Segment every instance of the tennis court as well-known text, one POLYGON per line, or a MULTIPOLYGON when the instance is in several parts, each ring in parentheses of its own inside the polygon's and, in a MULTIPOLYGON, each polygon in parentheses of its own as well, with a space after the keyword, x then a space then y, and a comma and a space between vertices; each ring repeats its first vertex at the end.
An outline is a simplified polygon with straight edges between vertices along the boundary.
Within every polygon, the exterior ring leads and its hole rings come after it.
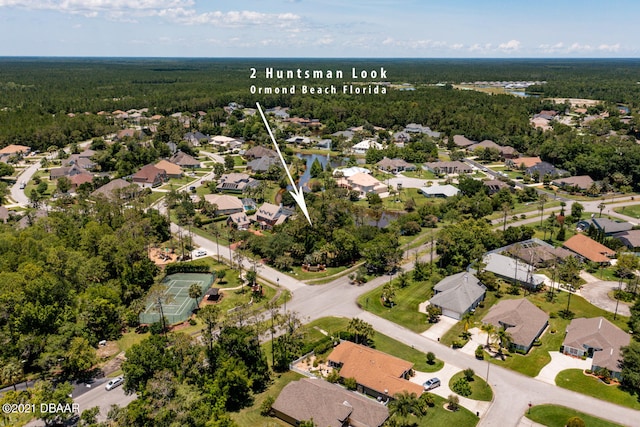
MULTIPOLYGON (((163 279, 162 283, 166 288, 164 295, 161 299, 162 311, 169 324, 174 324, 182 322, 188 319, 196 306, 195 300, 189 296, 189 289, 193 283, 200 285, 203 295, 209 289, 213 282, 215 275, 210 273, 178 273, 167 276, 163 279)), ((147 305, 144 311, 140 315, 140 323, 145 324, 149 324, 160 321, 160 305, 157 300, 152 301, 147 301, 147 305)))

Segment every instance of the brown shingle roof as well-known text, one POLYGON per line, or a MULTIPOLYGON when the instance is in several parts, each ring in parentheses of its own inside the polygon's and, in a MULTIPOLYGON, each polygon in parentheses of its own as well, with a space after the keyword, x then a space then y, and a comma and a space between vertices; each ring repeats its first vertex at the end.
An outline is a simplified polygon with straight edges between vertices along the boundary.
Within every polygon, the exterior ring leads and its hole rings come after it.
POLYGON ((582 234, 576 234, 566 241, 562 246, 589 260, 598 263, 606 263, 610 262, 610 257, 615 256, 615 251, 614 251, 590 238, 582 234))
POLYGON ((507 332, 511 335, 514 344, 530 347, 533 342, 548 321, 548 315, 528 300, 523 298, 514 300, 502 300, 492 307, 487 314, 482 320, 483 323, 490 323, 498 328, 502 327, 506 327, 507 332))
POLYGON ((336 364, 343 364, 339 374, 344 378, 355 378, 357 383, 382 394, 386 392, 390 396, 406 391, 419 395, 424 391, 421 386, 404 379, 403 376, 414 367, 412 363, 365 346, 360 345, 347 341, 342 341, 329 355, 328 360, 336 364))
POLYGON ((575 176, 564 178, 557 179, 552 182, 557 185, 564 186, 577 187, 583 190, 587 190, 593 185, 594 181, 590 176, 586 175, 579 176, 575 176))
POLYGON ((383 424, 388 417, 388 408, 373 400, 348 391, 341 387, 319 379, 304 378, 298 381, 292 382, 285 386, 272 406, 276 413, 281 413, 298 421, 313 419, 315 425, 325 427, 341 427, 345 425, 351 425, 365 427, 377 427, 383 424), (344 423, 348 420, 348 424, 344 423))
POLYGON ((182 168, 178 165, 171 162, 163 159, 156 163, 155 166, 159 169, 161 169, 165 171, 168 176, 178 176, 182 175, 182 168))
POLYGON ((521 167, 523 164, 525 168, 527 168, 532 167, 539 163, 543 162, 540 158, 540 157, 535 156, 537 157, 521 157, 514 159, 513 158, 513 162, 517 167, 521 167))
POLYGON ((453 137, 453 141, 456 146, 461 147, 467 147, 474 144, 474 141, 468 140, 465 136, 461 135, 454 135, 453 137))

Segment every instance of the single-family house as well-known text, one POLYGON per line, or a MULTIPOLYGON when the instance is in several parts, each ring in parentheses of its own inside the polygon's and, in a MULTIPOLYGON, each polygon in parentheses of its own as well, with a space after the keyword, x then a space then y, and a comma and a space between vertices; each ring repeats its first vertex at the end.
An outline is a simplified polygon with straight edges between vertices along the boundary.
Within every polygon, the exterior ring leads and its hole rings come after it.
POLYGON ((177 165, 183 168, 188 168, 192 169, 201 167, 201 162, 192 156, 181 151, 177 151, 169 158, 169 162, 177 165))
POLYGON ((339 373, 342 378, 355 378, 357 385, 356 390, 360 393, 384 399, 393 398, 394 394, 405 392, 414 393, 419 396, 423 391, 423 387, 408 380, 413 368, 413 363, 406 361, 371 348, 348 341, 343 341, 334 348, 327 358, 329 366, 339 369, 339 373))
POLYGON ((275 157, 262 157, 260 158, 256 158, 252 160, 247 163, 246 169, 251 171, 255 173, 264 173, 268 171, 270 167, 274 165, 281 166, 281 162, 279 158, 275 157))
POLYGON ((508 184, 503 181, 499 180, 486 180, 482 182, 484 183, 483 184, 486 188, 489 195, 495 194, 504 188, 511 188, 508 184))
POLYGON ((243 173, 229 173, 221 176, 219 180, 219 184, 217 185, 216 190, 222 192, 241 193, 245 191, 250 188, 258 186, 259 181, 251 177, 247 174, 243 173))
POLYGON ((569 174, 568 171, 557 168, 549 162, 542 161, 526 169, 525 173, 530 176, 538 175, 542 179, 545 175, 553 178, 569 174))
POLYGON ((612 236, 619 240, 626 246, 626 247, 632 251, 636 252, 640 251, 640 230, 636 229, 632 229, 634 230, 623 231, 612 236))
POLYGON ((56 168, 50 169, 49 174, 50 172, 50 180, 54 180, 59 178, 63 176, 70 178, 76 175, 87 175, 85 174, 92 175, 86 170, 77 164, 73 164, 73 165, 65 167, 56 168))
POLYGON ((434 296, 429 300, 430 304, 440 308, 443 315, 457 320, 461 319, 464 314, 476 308, 481 301, 483 301, 486 293, 486 288, 477 277, 470 273, 466 272, 462 272, 443 279, 434 286, 434 296))
POLYGON ((208 144, 210 140, 210 137, 198 131, 193 132, 188 132, 184 134, 183 139, 191 145, 196 147, 202 144, 208 144))
POLYGON ((182 168, 178 165, 164 159, 159 161, 154 165, 159 169, 164 170, 168 178, 178 178, 182 177, 183 173, 182 168))
POLYGON ((257 145, 245 151, 244 156, 246 159, 251 160, 264 157, 278 157, 277 152, 268 148, 261 146, 257 145))
POLYGON ((239 230, 247 230, 251 223, 245 212, 237 212, 230 215, 227 220, 227 224, 234 227, 239 230))
POLYGON ((453 138, 453 143, 456 147, 461 148, 465 148, 470 146, 476 143, 476 141, 469 140, 469 139, 462 135, 454 135, 453 138))
POLYGON ((145 137, 144 133, 135 129, 129 128, 125 129, 122 129, 116 133, 116 134, 114 138, 115 141, 120 141, 126 138, 132 138, 141 139, 145 137))
POLYGON ((580 231, 586 231, 593 227, 607 236, 622 232, 629 231, 633 228, 633 225, 627 222, 621 221, 615 221, 608 218, 600 218, 593 216, 592 218, 578 221, 577 228, 580 231))
POLYGON ((387 407, 371 399, 349 391, 338 385, 317 379, 304 378, 297 381, 291 382, 284 387, 271 407, 274 415, 278 418, 292 425, 297 426, 303 421, 313 420, 314 425, 325 427, 346 427, 350 426, 365 427, 381 427, 389 416, 387 407))
POLYGON ((485 263, 485 270, 491 272, 497 276, 512 283, 521 285, 532 289, 536 289, 544 285, 545 276, 533 273, 534 268, 531 264, 506 256, 493 252, 486 254, 483 258, 483 263, 485 263))
POLYGON ((92 183, 93 179, 93 175, 91 173, 85 172, 87 173, 82 173, 74 175, 70 177, 69 178, 71 185, 70 190, 75 191, 83 184, 88 184, 92 183))
POLYGON ((311 144, 312 140, 308 137, 295 135, 285 140, 288 143, 296 144, 301 145, 307 145, 311 144))
POLYGON ((427 135, 433 138, 439 138, 442 133, 435 131, 431 130, 430 127, 419 124, 414 123, 410 123, 405 126, 404 132, 411 133, 418 133, 427 135))
POLYGON ((575 253, 580 259, 589 261, 600 264, 606 265, 610 263, 610 259, 615 256, 615 252, 607 247, 599 243, 587 236, 582 234, 576 234, 563 243, 563 247, 575 253))
POLYGON ((365 154, 370 149, 375 149, 380 150, 384 147, 382 144, 374 140, 370 139, 365 139, 352 146, 351 151, 355 154, 365 154))
POLYGON ((228 195, 214 194, 208 194, 204 196, 204 197, 207 202, 211 204, 216 206, 215 215, 231 215, 231 214, 244 212, 244 208, 241 200, 237 197, 228 195))
POLYGON ((537 164, 542 162, 541 158, 536 156, 537 157, 520 157, 513 159, 506 159, 505 164, 508 167, 518 169, 526 169, 534 166, 537 164))
POLYGON ((498 151, 496 152, 501 152, 501 150, 502 146, 498 145, 498 144, 491 140, 484 140, 481 142, 470 145, 466 147, 467 151, 472 152, 473 152, 479 149, 492 149, 498 151))
POLYGON ((269 229, 276 225, 279 225, 285 222, 288 217, 292 215, 292 212, 280 206, 269 203, 263 203, 256 211, 256 213, 251 217, 255 217, 255 221, 259 223, 264 229, 269 229))
POLYGON ((374 193, 381 194, 389 190, 387 186, 371 175, 364 173, 357 173, 348 177, 339 178, 336 182, 338 186, 350 189, 359 193, 361 197, 365 197, 369 193, 374 193))
POLYGON ((614 378, 620 379, 621 375, 619 363, 622 359, 621 348, 630 344, 630 335, 619 328, 603 317, 583 318, 573 319, 567 328, 561 351, 566 354, 578 357, 587 357, 592 358, 592 370, 595 371, 599 369, 606 368, 614 378))
POLYGON ((371 172, 369 169, 361 167, 355 166, 345 168, 338 168, 334 169, 332 173, 334 177, 345 177, 347 178, 359 173, 371 174, 371 172))
POLYGON ((428 187, 422 187, 418 190, 425 196, 428 197, 445 198, 452 197, 459 194, 460 190, 456 187, 450 184, 440 185, 436 184, 428 187))
POLYGON ((235 138, 230 137, 221 135, 216 136, 212 137, 211 142, 215 145, 227 148, 233 150, 241 147, 243 142, 235 138))
POLYGON ((62 161, 62 167, 68 167, 73 165, 77 165, 81 167, 86 170, 92 170, 96 165, 90 158, 84 157, 80 157, 80 154, 72 154, 67 158, 62 161))
POLYGON ((531 125, 535 128, 539 128, 543 131, 544 131, 548 130, 553 128, 552 127, 549 119, 542 117, 533 117, 530 121, 531 125))
POLYGON ((527 244, 515 244, 508 247, 505 252, 509 254, 511 257, 516 258, 523 262, 531 265, 537 268, 549 267, 561 263, 567 258, 575 255, 570 251, 560 247, 556 248, 544 242, 541 244, 530 242, 527 244))
POLYGON ((165 170, 157 168, 154 164, 147 164, 135 173, 132 177, 132 181, 138 185, 143 188, 151 188, 159 186, 163 184, 168 179, 165 170))
POLYGON ((333 133, 332 136, 334 136, 338 138, 342 138, 347 141, 349 141, 353 138, 355 133, 353 131, 349 130, 344 130, 346 131, 338 131, 333 133))
POLYGON ((104 196, 108 198, 115 198, 127 199, 132 198, 139 194, 142 191, 139 186, 123 179, 115 179, 95 190, 92 194, 92 196, 104 196))
POLYGON ((416 166, 412 164, 407 162, 403 159, 398 158, 390 159, 385 157, 380 161, 375 164, 380 169, 389 172, 394 173, 398 173, 404 171, 411 171, 416 170, 416 166))
POLYGON ((425 163, 424 167, 428 170, 433 172, 437 174, 469 174, 473 171, 472 167, 463 162, 459 161, 442 161, 438 162, 429 162, 425 163))
POLYGON ((491 324, 495 327, 504 329, 511 335, 511 347, 517 351, 527 354, 534 342, 543 332, 548 324, 549 316, 543 311, 537 307, 527 299, 523 299, 506 300, 502 300, 492 307, 481 321, 485 324, 491 324))
POLYGON ((579 176, 574 176, 563 178, 559 178, 552 181, 552 184, 569 191, 573 191, 577 190, 584 191, 588 190, 594 184, 594 180, 590 176, 586 175, 581 175, 579 176))
POLYGON ((23 155, 28 154, 31 150, 31 148, 27 146, 14 144, 10 144, 0 149, 0 154, 17 155, 23 155))

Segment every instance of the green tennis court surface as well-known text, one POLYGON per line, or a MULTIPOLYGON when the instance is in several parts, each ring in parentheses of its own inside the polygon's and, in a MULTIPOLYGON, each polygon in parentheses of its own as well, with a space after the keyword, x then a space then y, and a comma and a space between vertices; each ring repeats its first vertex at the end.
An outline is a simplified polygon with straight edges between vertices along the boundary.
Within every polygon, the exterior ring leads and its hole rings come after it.
MULTIPOLYGON (((182 322, 188 319, 195 308, 196 304, 195 300, 189 296, 189 289, 193 283, 200 285, 203 295, 209 289, 213 282, 215 275, 210 273, 179 273, 166 276, 161 283, 167 288, 162 298, 162 311, 169 324, 173 324, 182 322)), ((160 308, 157 300, 151 301, 149 300, 145 309, 140 315, 140 322, 143 324, 150 324, 160 320, 160 308)))

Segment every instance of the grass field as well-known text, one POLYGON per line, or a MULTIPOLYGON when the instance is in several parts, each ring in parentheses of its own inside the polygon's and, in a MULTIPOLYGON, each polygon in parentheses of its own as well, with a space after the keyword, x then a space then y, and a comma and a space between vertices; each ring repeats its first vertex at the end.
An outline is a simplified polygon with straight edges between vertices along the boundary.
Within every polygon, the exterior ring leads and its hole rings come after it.
MULTIPOLYGON (((469 382, 470 387, 471 391, 471 395, 467 396, 470 399, 482 401, 491 401, 493 398, 493 393, 491 388, 483 379, 476 375, 473 375, 473 381, 469 382)), ((462 371, 457 373, 450 379, 449 384, 450 389, 454 383, 461 378, 464 378, 464 374, 462 371)))
POLYGON ((576 369, 568 369, 560 372, 556 377, 556 385, 561 387, 620 405, 632 408, 640 411, 640 403, 637 397, 630 394, 622 390, 616 385, 608 385, 594 377, 585 375, 582 370, 576 369))
POLYGON ((413 282, 408 286, 404 288, 397 288, 397 279, 392 281, 396 286, 395 305, 391 308, 384 305, 381 297, 382 291, 382 286, 364 294, 358 298, 358 304, 366 310, 418 333, 424 332, 431 326, 427 321, 426 314, 418 312, 418 308, 419 304, 429 299, 432 294, 431 286, 427 283, 417 283, 413 282))
MULTIPOLYGON (((503 360, 492 358, 485 355, 491 362, 516 371, 528 376, 535 377, 545 365, 551 361, 548 351, 558 351, 564 338, 563 332, 571 321, 558 317, 556 313, 566 308, 569 293, 565 292, 558 293, 552 303, 546 300, 546 291, 526 296, 533 303, 547 313, 553 314, 549 320, 549 326, 540 339, 542 345, 533 347, 526 356, 516 353, 511 353, 503 360), (555 330, 557 332, 552 335, 551 330, 555 330)), ((584 299, 576 295, 571 295, 570 309, 574 314, 574 318, 583 317, 588 318, 602 316, 621 328, 626 330, 628 318, 619 315, 614 321, 613 314, 592 305, 584 299)), ((491 306, 498 302, 493 292, 488 292, 483 306, 477 309, 472 318, 472 327, 479 327, 482 319, 491 306)), ((463 331, 463 322, 458 322, 450 331, 441 338, 442 344, 451 345, 463 331)), ((522 292, 517 296, 505 294, 502 299, 523 298, 522 292)))
POLYGON ((638 219, 640 219, 640 203, 639 205, 627 206, 620 207, 616 208, 614 208, 614 212, 622 214, 638 219))
POLYGON ((548 405, 539 405, 532 407, 526 415, 527 418, 531 420, 549 427, 564 427, 569 419, 576 416, 582 419, 587 427, 623 427, 618 424, 611 422, 562 406, 546 404, 548 405))

